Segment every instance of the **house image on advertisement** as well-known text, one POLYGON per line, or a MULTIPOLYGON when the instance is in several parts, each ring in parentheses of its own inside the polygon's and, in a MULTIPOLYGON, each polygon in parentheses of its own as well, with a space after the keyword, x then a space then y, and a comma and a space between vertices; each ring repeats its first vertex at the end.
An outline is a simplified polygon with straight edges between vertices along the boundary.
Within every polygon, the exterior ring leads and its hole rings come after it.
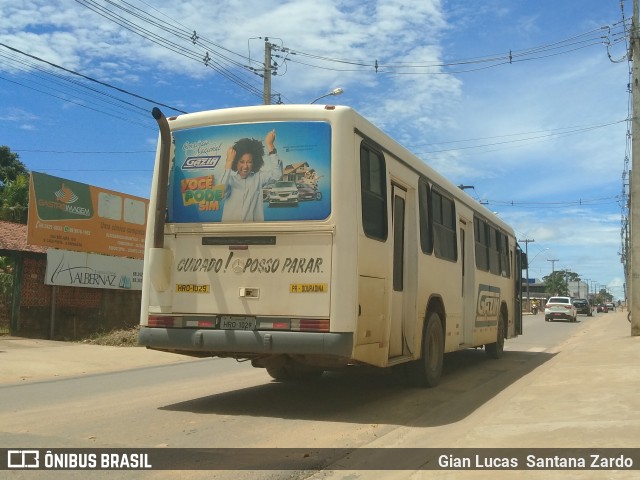
POLYGON ((283 180, 291 181, 297 184, 306 184, 316 190, 318 186, 318 182, 321 177, 317 174, 316 170, 309 166, 308 162, 298 162, 296 163, 285 166, 283 174, 283 180))

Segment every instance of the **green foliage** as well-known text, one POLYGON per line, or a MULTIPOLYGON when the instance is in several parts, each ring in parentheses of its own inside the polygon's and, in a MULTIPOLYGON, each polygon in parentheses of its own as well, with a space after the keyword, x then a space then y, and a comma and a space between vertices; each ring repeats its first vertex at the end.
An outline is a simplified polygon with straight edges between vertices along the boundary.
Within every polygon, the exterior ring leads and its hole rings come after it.
POLYGON ((569 296, 568 282, 579 281, 580 277, 577 273, 566 270, 554 271, 550 275, 543 277, 543 280, 545 288, 545 292, 552 296, 569 296))
POLYGON ((28 216, 29 192, 29 175, 20 175, 13 180, 7 180, 0 191, 0 220, 3 220, 26 224, 28 216))
POLYGON ((0 146, 0 220, 11 221, 26 224, 27 222, 29 194, 29 172, 19 158, 18 154, 13 152, 6 146, 0 146))
POLYGON ((19 160, 19 156, 17 153, 11 152, 10 148, 6 146, 0 146, 0 193, 4 188, 5 184, 9 181, 14 181, 20 176, 24 175, 28 176, 29 172, 23 163, 19 160))

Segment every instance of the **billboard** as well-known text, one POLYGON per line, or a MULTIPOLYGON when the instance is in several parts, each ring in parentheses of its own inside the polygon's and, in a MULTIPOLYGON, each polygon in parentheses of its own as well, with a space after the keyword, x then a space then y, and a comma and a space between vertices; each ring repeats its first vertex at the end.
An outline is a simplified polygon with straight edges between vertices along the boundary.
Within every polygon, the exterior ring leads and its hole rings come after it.
POLYGON ((47 262, 45 278, 45 285, 51 285, 109 289, 142 290, 143 260, 127 258, 117 258, 103 255, 53 249, 47 249, 47 262))
POLYGON ((168 221, 178 223, 295 221, 300 220, 325 220, 331 213, 331 125, 325 122, 309 121, 267 122, 197 127, 172 132, 175 156, 169 178, 168 221))
POLYGON ((27 238, 29 244, 59 249, 141 259, 143 258, 148 200, 36 172, 31 173, 27 238))

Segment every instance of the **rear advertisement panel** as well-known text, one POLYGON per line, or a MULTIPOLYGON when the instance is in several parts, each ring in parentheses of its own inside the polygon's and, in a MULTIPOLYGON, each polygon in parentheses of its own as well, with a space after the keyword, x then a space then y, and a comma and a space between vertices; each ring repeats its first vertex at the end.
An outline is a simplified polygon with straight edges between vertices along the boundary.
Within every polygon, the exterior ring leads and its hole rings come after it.
POLYGON ((29 244, 60 249, 142 259, 144 252, 144 245, 148 200, 32 171, 31 175, 27 240, 29 244))
POLYGON ((325 122, 271 122, 210 126, 174 131, 172 135, 175 148, 173 165, 170 174, 170 186, 168 206, 168 221, 177 223, 222 222, 259 222, 305 220, 325 220, 331 214, 331 126, 325 122))

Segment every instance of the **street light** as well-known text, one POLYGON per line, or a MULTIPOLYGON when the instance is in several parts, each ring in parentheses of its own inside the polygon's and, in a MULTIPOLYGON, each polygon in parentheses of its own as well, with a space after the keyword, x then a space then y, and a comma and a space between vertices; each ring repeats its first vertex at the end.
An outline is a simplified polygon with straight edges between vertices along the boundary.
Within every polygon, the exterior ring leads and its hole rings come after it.
POLYGON ((310 104, 313 104, 319 100, 328 96, 334 96, 342 94, 344 91, 342 88, 338 87, 336 88, 335 88, 330 92, 323 95, 313 100, 310 104))

